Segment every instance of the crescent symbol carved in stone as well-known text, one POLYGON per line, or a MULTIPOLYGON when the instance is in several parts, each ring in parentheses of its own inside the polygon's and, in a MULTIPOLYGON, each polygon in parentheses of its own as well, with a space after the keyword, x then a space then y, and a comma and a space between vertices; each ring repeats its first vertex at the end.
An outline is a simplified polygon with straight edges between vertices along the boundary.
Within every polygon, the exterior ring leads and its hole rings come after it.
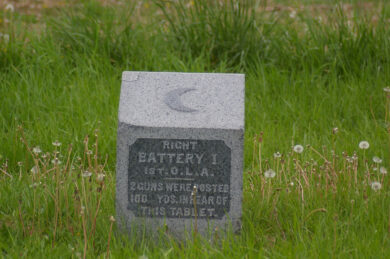
POLYGON ((176 89, 169 91, 165 96, 164 101, 167 105, 169 107, 174 110, 181 112, 194 112, 198 110, 194 109, 193 109, 186 106, 182 103, 180 97, 184 94, 188 92, 196 90, 195 88, 176 88, 176 89))

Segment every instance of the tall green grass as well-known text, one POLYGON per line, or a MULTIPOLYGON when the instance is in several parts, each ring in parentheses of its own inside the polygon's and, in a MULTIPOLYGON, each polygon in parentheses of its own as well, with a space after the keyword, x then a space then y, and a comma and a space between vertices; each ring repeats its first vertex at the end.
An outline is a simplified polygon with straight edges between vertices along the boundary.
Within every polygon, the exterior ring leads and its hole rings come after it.
MULTIPOLYGON (((372 156, 383 158, 382 166, 389 167, 388 124, 386 106, 387 98, 383 88, 389 85, 390 60, 388 23, 390 11, 387 3, 383 1, 377 24, 372 23, 368 12, 356 9, 352 19, 337 6, 321 20, 302 10, 293 18, 285 11, 265 12, 263 3, 248 1, 154 1, 106 6, 90 0, 63 10, 51 10, 39 20, 30 15, 0 11, 0 19, 10 19, 10 23, 0 23, 0 32, 10 34, 10 42, 0 41, 0 141, 1 169, 13 177, 0 173, 0 254, 5 257, 73 257, 83 256, 85 243, 81 218, 76 214, 63 214, 73 224, 61 225, 59 234, 54 237, 55 201, 47 192, 54 193, 58 184, 49 176, 43 181, 48 189, 30 187, 34 180, 30 170, 36 163, 19 140, 18 125, 23 125, 26 142, 52 154, 55 139, 63 143, 61 153, 65 157, 67 144, 73 144, 72 158, 84 155, 84 136, 93 136, 95 128, 99 128, 99 161, 108 160, 105 170, 107 186, 97 218, 96 235, 89 235, 87 252, 90 257, 105 257, 110 225, 109 217, 114 214, 114 187, 117 111, 121 71, 128 70, 203 72, 242 72, 246 73, 245 169, 244 174, 243 229, 239 235, 229 234, 213 242, 200 238, 183 243, 161 233, 158 239, 131 234, 129 238, 118 233, 111 238, 110 252, 113 257, 137 257, 144 254, 150 257, 222 258, 227 257, 384 257, 388 254, 389 232, 388 179, 384 177, 381 190, 374 192, 369 184, 380 174, 373 167, 372 156), (344 165, 355 150, 359 156, 358 183, 344 165), (19 215, 20 210, 25 222, 40 222, 32 233, 23 228, 19 215), (261 146, 262 167, 258 165, 258 135, 263 132, 261 146), (301 154, 291 153, 291 145, 302 144, 306 150, 301 154), (369 140, 370 148, 364 152, 357 147, 361 140, 369 140), (265 179, 264 172, 270 168, 276 171, 276 178, 265 179), (281 161, 273 158, 275 152, 281 152, 286 163, 283 171, 281 161), (329 166, 323 158, 306 146, 309 144, 335 165, 329 166), (34 199, 41 201, 41 207, 33 209, 34 199), (65 226, 72 226, 78 230, 71 234, 65 226), (336 137, 331 131, 336 126, 340 130, 336 137), (23 175, 19 181, 19 169, 23 175), (306 185, 304 178, 310 176, 306 185), (338 158, 332 155, 332 148, 338 158)), ((63 173, 65 184, 72 192, 81 178, 72 178, 63 173)), ((61 192, 61 199, 74 199, 71 193, 61 192)), ((96 202, 96 192, 86 192, 96 202)), ((85 161, 80 174, 88 166, 85 161)))

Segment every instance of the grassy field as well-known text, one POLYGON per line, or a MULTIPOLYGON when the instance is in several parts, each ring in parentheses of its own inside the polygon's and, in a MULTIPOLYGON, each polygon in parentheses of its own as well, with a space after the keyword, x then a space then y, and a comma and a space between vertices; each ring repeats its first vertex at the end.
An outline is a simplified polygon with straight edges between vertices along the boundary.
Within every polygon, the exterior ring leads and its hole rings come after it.
POLYGON ((390 42, 390 5, 383 1, 224 1, 146 1, 67 1, 54 4, 48 1, 15 3, 11 6, 0 4, 0 256, 7 258, 71 258, 104 258, 108 255, 117 258, 390 258, 390 182, 387 173, 390 160, 390 42), (121 75, 124 70, 246 73, 245 155, 243 221, 241 233, 215 236, 212 240, 200 237, 184 242, 177 241, 160 229, 158 238, 132 233, 127 237, 118 232, 111 216, 115 216, 115 174, 117 114, 121 75), (369 149, 358 148, 361 141, 369 142, 369 149), (293 150, 294 145, 302 145, 304 150, 300 153, 293 150))

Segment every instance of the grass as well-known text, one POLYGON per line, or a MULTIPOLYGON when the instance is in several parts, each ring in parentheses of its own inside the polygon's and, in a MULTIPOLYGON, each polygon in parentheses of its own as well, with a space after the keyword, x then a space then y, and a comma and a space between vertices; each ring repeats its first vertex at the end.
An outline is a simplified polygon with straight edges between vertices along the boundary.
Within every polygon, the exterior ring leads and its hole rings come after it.
POLYGON ((99 2, 85 1, 78 5, 71 2, 67 8, 43 10, 41 17, 19 11, 0 11, 0 32, 9 34, 9 42, 0 38, 0 91, 1 101, 0 124, 0 165, 0 252, 3 257, 85 257, 106 257, 109 238, 109 254, 113 257, 183 257, 187 258, 258 257, 340 258, 349 257, 385 258, 389 253, 389 179, 373 168, 389 167, 389 100, 382 88, 389 86, 390 58, 389 5, 384 1, 370 1, 375 8, 361 9, 358 1, 350 1, 353 10, 345 11, 341 5, 320 11, 321 19, 309 12, 316 3, 305 1, 305 10, 298 9, 299 2, 286 6, 285 0, 268 4, 246 1, 237 10, 236 1, 225 1, 221 8, 202 0, 193 2, 168 2, 155 0, 128 4, 104 6, 99 2), (210 242, 200 237, 192 241, 180 242, 161 232, 156 239, 131 233, 129 237, 121 235, 114 226, 112 236, 110 216, 115 214, 115 153, 118 100, 121 72, 125 70, 204 72, 240 72, 246 74, 246 113, 243 228, 240 234, 229 233, 210 242), (362 139, 370 142, 370 148, 364 151, 357 146, 362 139), (300 154, 292 152, 292 146, 302 144, 305 150, 300 154), (370 187, 373 181, 381 182, 382 188, 376 192, 370 187), (276 172, 275 178, 266 178, 264 173, 271 168, 276 172), (275 4, 283 5, 281 11, 266 11, 275 4), (372 161, 374 155, 383 159, 379 167, 372 161), (43 151, 38 156, 31 150, 37 146, 43 151), (55 156, 63 162, 59 165, 51 162, 55 156), (40 167, 37 175, 29 171, 35 166, 40 167), (58 147, 51 145, 56 139, 63 144, 58 147), (96 129, 98 129, 98 144, 94 146, 96 129), (348 162, 355 152, 358 160, 348 162), (105 174, 104 181, 98 180, 98 174, 105 174), (273 158, 276 152, 283 154, 282 158, 273 158), (298 12, 291 16, 291 8, 298 12), (331 132, 337 126, 338 134, 331 132))

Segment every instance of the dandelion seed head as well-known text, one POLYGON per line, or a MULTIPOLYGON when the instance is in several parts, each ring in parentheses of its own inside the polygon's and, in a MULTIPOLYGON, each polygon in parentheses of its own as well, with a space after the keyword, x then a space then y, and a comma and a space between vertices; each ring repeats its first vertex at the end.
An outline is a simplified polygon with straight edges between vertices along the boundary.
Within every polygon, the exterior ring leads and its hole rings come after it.
POLYGON ((290 182, 289 186, 290 184, 290 186, 294 186, 294 182, 290 182))
POLYGON ((17 165, 20 167, 24 166, 22 165, 24 164, 20 161, 16 163, 18 164, 17 165))
POLYGON ((337 134, 339 131, 340 130, 336 127, 332 129, 333 134, 337 134))
POLYGON ((5 6, 5 11, 15 12, 14 11, 14 6, 10 3, 5 6))
POLYGON ((88 150, 86 153, 86 154, 91 155, 92 154, 92 150, 88 150))
POLYGON ((377 167, 373 167, 373 171, 377 171, 379 169, 377 167))
POLYGON ((382 159, 376 156, 373 157, 373 162, 378 164, 382 163, 382 159))
POLYGON ((277 152, 273 154, 274 158, 280 158, 281 157, 281 153, 279 152, 277 152))
POLYGON ((61 146, 62 142, 61 144, 57 139, 56 141, 52 143, 52 145, 57 147, 61 146))
POLYGON ((271 169, 268 169, 268 170, 264 172, 264 176, 267 178, 274 178, 276 175, 275 171, 271 169))
POLYGON ((98 183, 102 183, 104 181, 105 175, 105 174, 100 173, 98 174, 96 179, 98 183))
POLYGON ((383 91, 387 93, 390 93, 390 86, 388 86, 384 88, 383 87, 383 91))
POLYGON ((377 191, 381 189, 382 187, 382 186, 380 182, 374 181, 375 182, 371 182, 371 188, 375 191, 377 191))
POLYGON ((7 44, 9 42, 10 38, 9 34, 3 34, 3 36, 2 36, 5 43, 7 44))
POLYGON ((116 221, 114 217, 114 216, 111 215, 109 219, 111 223, 112 222, 115 222, 116 221))
POLYGON ((31 188, 35 188, 39 186, 39 184, 38 183, 34 183, 28 186, 31 188))
POLYGON ((34 147, 32 151, 34 152, 32 153, 38 154, 42 152, 42 151, 39 146, 35 146, 37 147, 34 147))
POLYGON ((387 174, 387 169, 384 167, 380 167, 379 173, 380 172, 382 174, 387 174))
POLYGON ((300 154, 301 153, 302 153, 304 149, 303 146, 298 144, 299 145, 295 145, 293 148, 293 151, 300 154))
POLYGON ((83 175, 82 173, 82 177, 86 178, 91 176, 92 174, 92 172, 87 171, 84 171, 83 175))
POLYGON ((80 214, 83 215, 85 211, 85 207, 83 206, 81 206, 80 210, 80 214))
POLYGON ((294 10, 290 12, 289 17, 293 19, 297 17, 296 16, 297 12, 294 10))
POLYGON ((370 146, 368 141, 361 141, 359 144, 359 148, 361 149, 365 149, 364 150, 369 148, 369 146, 370 146))
POLYGON ((55 165, 60 165, 62 162, 57 158, 56 158, 52 160, 51 159, 51 163, 55 165))
POLYGON ((37 174, 39 172, 39 168, 36 166, 35 166, 31 168, 30 172, 33 174, 37 174))

